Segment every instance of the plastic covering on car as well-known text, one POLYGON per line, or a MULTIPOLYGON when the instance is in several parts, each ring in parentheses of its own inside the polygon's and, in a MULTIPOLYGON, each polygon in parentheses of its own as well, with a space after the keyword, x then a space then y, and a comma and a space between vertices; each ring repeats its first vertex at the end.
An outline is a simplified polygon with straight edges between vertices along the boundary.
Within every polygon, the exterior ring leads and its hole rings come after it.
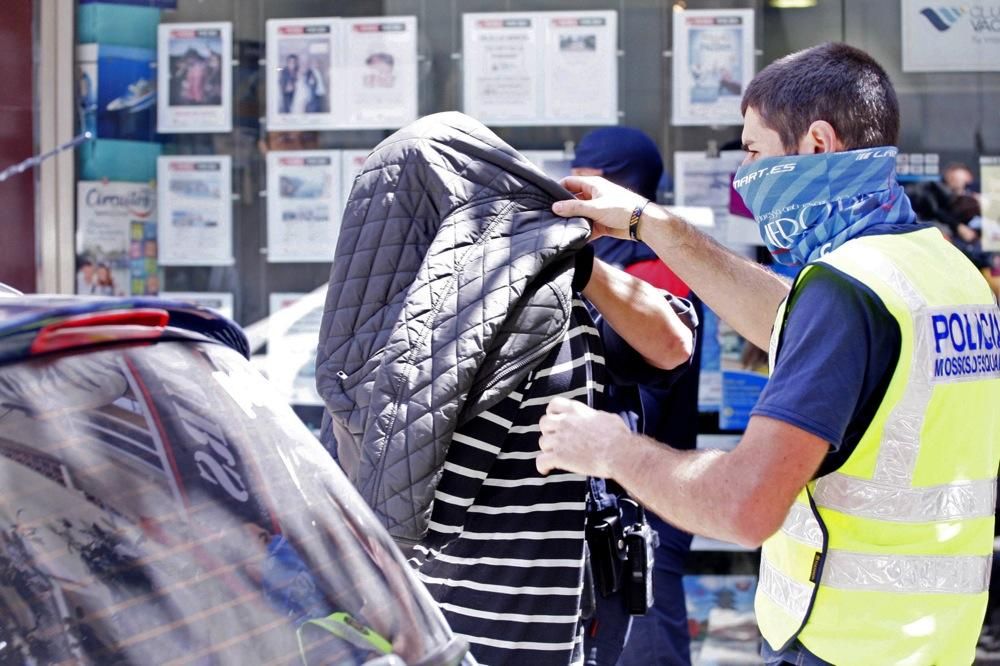
POLYGON ((380 525, 322 447, 241 356, 229 348, 209 343, 162 342, 158 344, 43 357, 0 366, 0 663, 191 664, 458 664, 465 652, 380 525))

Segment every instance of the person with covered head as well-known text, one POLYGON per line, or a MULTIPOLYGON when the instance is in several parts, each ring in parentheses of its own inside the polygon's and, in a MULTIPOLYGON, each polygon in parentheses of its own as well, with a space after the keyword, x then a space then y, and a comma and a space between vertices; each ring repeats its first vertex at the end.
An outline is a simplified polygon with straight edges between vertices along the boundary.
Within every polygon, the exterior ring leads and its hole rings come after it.
POLYGON ((680 218, 638 195, 599 178, 571 177, 562 183, 578 198, 554 204, 556 214, 591 218, 595 233, 642 240, 744 337, 770 352, 772 373, 740 442, 732 451, 681 452, 630 432, 617 416, 554 399, 541 421, 539 471, 565 470, 612 478, 658 514, 682 529, 763 549, 755 608, 768 664, 971 664, 987 601, 1000 444, 1000 314, 992 291, 975 267, 934 228, 919 225, 894 172, 900 108, 888 75, 870 55, 845 44, 829 43, 783 57, 762 70, 749 85, 742 101, 745 159, 734 186, 755 216, 762 239, 779 263, 803 266, 791 287, 773 273, 726 250, 680 218))
POLYGON ((331 275, 317 353, 317 389, 327 407, 321 439, 412 563, 457 636, 469 642, 474 657, 484 664, 583 664, 585 619, 594 610, 586 549, 588 494, 605 494, 603 480, 572 473, 542 475, 534 462, 540 451, 538 423, 552 399, 564 398, 603 408, 608 385, 628 379, 633 384, 668 382, 687 365, 693 348, 693 326, 685 311, 654 287, 593 257, 587 222, 556 217, 550 205, 569 194, 478 121, 454 112, 423 117, 387 138, 369 155, 347 201, 331 275))
MULTIPOLYGON (((621 654, 621 664, 663 664, 671 666, 690 663, 690 640, 682 581, 685 558, 690 549, 691 535, 654 516, 648 518, 659 537, 653 579, 655 603, 646 616, 639 616, 630 622, 620 594, 598 599, 597 613, 588 632, 587 656, 596 664, 615 664, 621 654)), ((700 346, 696 344, 691 366, 677 376, 672 385, 615 383, 608 387, 606 410, 620 414, 633 430, 681 449, 695 449, 697 433, 697 401, 700 346)), ((635 128, 616 126, 596 129, 585 135, 577 146, 572 164, 574 176, 601 176, 649 200, 655 200, 659 184, 665 175, 658 147, 648 135, 635 128)), ((667 293, 669 298, 692 298, 690 291, 645 244, 606 236, 592 242, 597 258, 640 278, 667 293)))

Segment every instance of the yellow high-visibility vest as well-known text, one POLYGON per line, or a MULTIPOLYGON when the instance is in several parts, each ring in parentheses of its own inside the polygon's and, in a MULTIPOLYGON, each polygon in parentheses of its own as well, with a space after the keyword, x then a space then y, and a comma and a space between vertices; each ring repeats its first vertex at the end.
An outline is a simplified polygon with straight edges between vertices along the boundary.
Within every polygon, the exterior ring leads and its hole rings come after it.
MULTIPOLYGON (((993 547, 997 473, 1000 462, 1000 310, 984 277, 934 228, 904 234, 863 237, 847 242, 819 261, 871 288, 900 327, 900 355, 881 404, 854 451, 838 470, 814 480, 799 494, 781 529, 764 543, 755 607, 760 630, 772 649, 781 650, 796 640, 814 655, 834 664, 968 665, 972 662, 985 611, 993 547)), ((770 357, 773 368, 786 315, 786 304, 781 305, 772 335, 770 357)), ((810 269, 804 268, 785 303, 792 303, 796 289, 810 269)))

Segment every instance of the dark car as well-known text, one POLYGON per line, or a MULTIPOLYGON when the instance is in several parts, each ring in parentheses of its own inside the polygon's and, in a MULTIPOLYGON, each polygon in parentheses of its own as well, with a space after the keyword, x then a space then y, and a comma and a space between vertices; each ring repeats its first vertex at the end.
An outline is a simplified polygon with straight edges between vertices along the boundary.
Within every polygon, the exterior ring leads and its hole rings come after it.
POLYGON ((150 299, 95 299, 0 295, 0 629, 0 663, 189 664, 458 664, 471 659, 383 529, 320 444, 247 361, 247 338, 237 326, 208 310, 187 304, 150 299))

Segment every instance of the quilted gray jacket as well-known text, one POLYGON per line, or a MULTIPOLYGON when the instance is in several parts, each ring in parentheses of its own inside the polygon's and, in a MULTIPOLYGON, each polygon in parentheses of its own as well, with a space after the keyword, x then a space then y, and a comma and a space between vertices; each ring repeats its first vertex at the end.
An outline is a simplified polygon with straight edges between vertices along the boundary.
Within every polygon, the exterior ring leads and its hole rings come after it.
POLYGON ((563 220, 549 211, 553 201, 571 196, 479 122, 455 112, 430 115, 396 132, 374 149, 356 180, 346 206, 332 269, 317 355, 317 386, 328 411, 321 438, 397 542, 406 547, 425 535, 435 491, 454 430, 513 391, 569 326, 574 254, 585 243, 590 229, 583 219, 563 220))

